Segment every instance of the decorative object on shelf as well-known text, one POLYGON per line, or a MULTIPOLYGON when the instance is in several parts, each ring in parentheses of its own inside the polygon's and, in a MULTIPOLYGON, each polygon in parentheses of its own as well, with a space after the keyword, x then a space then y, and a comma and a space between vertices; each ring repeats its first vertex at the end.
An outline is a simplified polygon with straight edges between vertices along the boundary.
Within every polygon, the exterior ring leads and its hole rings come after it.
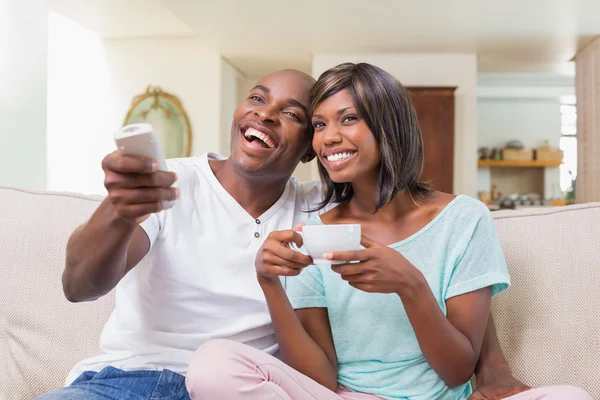
POLYGON ((491 167, 514 168, 538 168, 557 167, 562 163, 559 161, 547 161, 529 160, 523 161, 515 160, 517 161, 505 160, 478 160, 478 167, 491 167))
POLYGON ((490 192, 486 191, 481 191, 477 194, 479 194, 479 200, 485 204, 488 205, 492 205, 493 203, 492 198, 491 200, 490 192))
POLYGON ((163 91, 160 87, 152 86, 148 86, 145 93, 135 97, 125 118, 123 125, 145 122, 152 124, 158 135, 165 153, 166 158, 188 157, 191 153, 192 132, 188 116, 180 100, 174 95, 163 91))
POLYGON ((516 207, 516 201, 510 197, 505 197, 507 198, 504 198, 499 201, 499 205, 501 209, 515 209, 516 207))
POLYGON ((543 198, 540 194, 536 193, 527 193, 529 194, 524 194, 519 197, 519 205, 528 206, 540 206, 544 204, 543 198))
POLYGON ((492 202, 495 202, 499 200, 501 196, 501 192, 499 192, 497 187, 494 183, 491 188, 491 198, 492 202))
POLYGON ((500 149, 495 148, 493 149, 492 150, 491 159, 494 160, 501 160, 502 158, 502 154, 500 149))
POLYGON ((531 150, 520 149, 508 148, 504 148, 502 151, 502 159, 506 161, 529 161, 533 160, 533 151, 531 150))
POLYGON ((546 139, 544 146, 536 149, 535 156, 536 160, 543 161, 555 161, 562 162, 563 156, 563 151, 555 148, 551 146, 546 139))
POLYGON ((526 161, 533 160, 533 151, 529 150, 525 150, 524 146, 522 142, 518 140, 513 140, 508 142, 502 150, 502 159, 509 161, 526 161))
POLYGON ((487 147, 481 147, 480 149, 479 147, 478 154, 479 160, 486 160, 491 159, 492 151, 492 150, 487 147))
POLYGON ((505 146, 505 148, 512 149, 524 149, 524 146, 522 142, 518 140, 511 140, 513 141, 509 141, 505 146))

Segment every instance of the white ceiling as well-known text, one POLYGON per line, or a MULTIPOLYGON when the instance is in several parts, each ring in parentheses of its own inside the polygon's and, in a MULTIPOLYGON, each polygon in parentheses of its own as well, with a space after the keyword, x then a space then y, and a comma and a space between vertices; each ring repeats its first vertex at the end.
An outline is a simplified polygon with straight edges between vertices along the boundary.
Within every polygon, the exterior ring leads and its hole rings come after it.
POLYGON ((166 37, 193 36, 195 32, 156 0, 49 0, 50 9, 57 12, 106 38, 166 37))
POLYGON ((368 0, 302 0, 293 2, 281 0, 51 0, 54 9, 106 37, 197 36, 214 48, 246 74, 255 76, 278 67, 293 67, 309 70, 313 53, 436 52, 476 52, 479 56, 479 70, 487 72, 539 72, 573 74, 573 67, 570 61, 578 49, 600 34, 600 0, 368 0))

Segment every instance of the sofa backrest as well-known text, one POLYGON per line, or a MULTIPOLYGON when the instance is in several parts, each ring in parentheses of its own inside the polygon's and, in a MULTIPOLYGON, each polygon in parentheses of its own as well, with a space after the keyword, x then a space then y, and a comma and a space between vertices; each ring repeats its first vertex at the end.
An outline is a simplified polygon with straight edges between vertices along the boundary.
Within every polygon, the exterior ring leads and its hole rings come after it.
POLYGON ((585 204, 564 207, 533 210, 503 211, 494 213, 496 224, 511 276, 512 287, 493 301, 492 310, 502 348, 516 376, 531 386, 544 386, 560 384, 570 384, 584 388, 595 398, 600 399, 600 306, 598 300, 600 289, 600 204, 585 204))
POLYGON ((100 198, 72 194, 30 192, 0 187, 0 399, 12 400, 31 399, 40 394, 63 385, 67 372, 79 361, 98 353, 99 334, 114 305, 112 294, 95 302, 71 304, 64 297, 61 284, 61 277, 65 262, 66 242, 71 233, 81 224, 87 220, 99 204, 100 198))
MULTIPOLYGON (((600 280, 600 204, 588 204, 551 209, 496 212, 494 216, 512 277, 512 287, 494 300, 492 310, 503 349, 517 377, 530 385, 574 384, 588 390, 594 398, 600 398, 600 307, 596 299, 600 280)), ((92 214, 99 203, 100 198, 72 194, 30 192, 9 188, 0 189, 0 400, 14 400, 29 399, 63 385, 66 374, 79 360, 97 354, 100 332, 114 305, 112 295, 90 303, 71 304, 65 300, 61 286, 61 276, 65 260, 65 247, 69 235, 92 214)))

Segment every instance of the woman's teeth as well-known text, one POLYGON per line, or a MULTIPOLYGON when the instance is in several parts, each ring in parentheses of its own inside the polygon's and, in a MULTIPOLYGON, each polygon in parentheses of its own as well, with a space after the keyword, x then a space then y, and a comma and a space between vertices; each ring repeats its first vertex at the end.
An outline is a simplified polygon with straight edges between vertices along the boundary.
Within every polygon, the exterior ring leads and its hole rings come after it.
POLYGON ((264 143, 270 148, 274 148, 275 147, 275 143, 266 135, 261 132, 256 130, 252 128, 248 128, 245 133, 245 137, 249 138, 250 137, 255 137, 259 139, 264 143))
POLYGON ((339 153, 327 156, 326 159, 331 162, 343 160, 351 157, 356 153, 352 153, 348 152, 346 153, 339 153))

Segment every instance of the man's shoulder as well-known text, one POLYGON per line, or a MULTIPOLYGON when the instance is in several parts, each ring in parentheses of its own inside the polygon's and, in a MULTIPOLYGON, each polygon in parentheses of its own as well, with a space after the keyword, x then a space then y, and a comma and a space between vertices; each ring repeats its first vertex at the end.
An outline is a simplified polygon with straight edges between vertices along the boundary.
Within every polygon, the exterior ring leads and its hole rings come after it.
POLYGON ((300 182, 296 177, 292 177, 291 179, 292 183, 296 186, 298 192, 301 193, 313 193, 317 192, 321 193, 322 191, 322 186, 320 181, 316 181, 300 182))
POLYGON ((196 156, 177 158, 171 158, 166 160, 169 171, 174 172, 177 176, 178 184, 188 184, 198 180, 202 174, 206 173, 210 169, 209 160, 218 160, 226 158, 218 154, 210 153, 206 153, 196 156))
POLYGON ((324 196, 322 183, 318 181, 300 182, 293 176, 292 181, 296 188, 296 202, 302 204, 304 210, 316 210, 314 215, 318 215, 328 211, 335 207, 338 204, 330 203, 323 208, 319 208, 324 200, 324 196))
POLYGON ((290 180, 291 185, 295 188, 296 197, 296 201, 310 205, 312 207, 318 205, 322 201, 323 197, 322 190, 322 186, 319 181, 299 182, 296 177, 292 177, 290 180))
POLYGON ((166 160, 167 166, 170 171, 185 171, 191 168, 200 168, 206 163, 208 155, 207 154, 203 154, 199 156, 184 157, 180 158, 171 158, 166 160))

